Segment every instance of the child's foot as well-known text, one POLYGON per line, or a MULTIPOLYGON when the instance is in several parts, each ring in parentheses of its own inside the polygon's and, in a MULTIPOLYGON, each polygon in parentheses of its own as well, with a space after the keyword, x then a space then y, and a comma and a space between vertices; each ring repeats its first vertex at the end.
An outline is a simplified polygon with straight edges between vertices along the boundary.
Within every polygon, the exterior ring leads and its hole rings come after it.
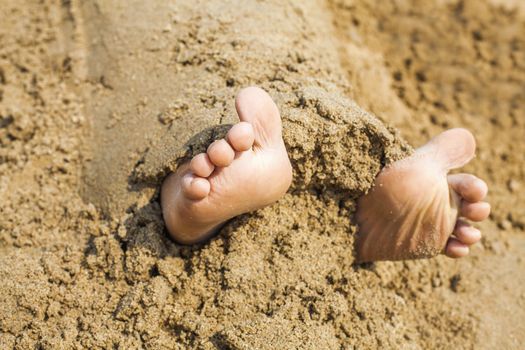
POLYGON ((439 135, 418 150, 409 158, 396 162, 380 172, 371 191, 358 201, 358 209, 356 217, 359 225, 359 236, 356 243, 357 261, 364 262, 383 260, 398 260, 430 257, 442 252, 453 258, 465 257, 469 252, 469 246, 479 241, 481 237, 481 232, 461 220, 457 220, 458 215, 472 221, 481 221, 487 218, 490 212, 490 205, 482 201, 487 193, 487 184, 471 174, 446 175, 449 170, 463 166, 474 156, 476 146, 472 134, 464 129, 451 129, 439 135))
POLYGON ((207 152, 196 155, 189 163, 184 165, 165 179, 161 191, 161 201, 163 214, 166 225, 173 239, 180 243, 191 244, 209 237, 227 220, 237 215, 264 207, 278 200, 287 190, 291 183, 292 169, 282 137, 280 116, 277 107, 268 94, 259 88, 251 87, 241 90, 236 99, 236 107, 240 122, 230 129, 226 138, 214 142, 208 147, 207 152))

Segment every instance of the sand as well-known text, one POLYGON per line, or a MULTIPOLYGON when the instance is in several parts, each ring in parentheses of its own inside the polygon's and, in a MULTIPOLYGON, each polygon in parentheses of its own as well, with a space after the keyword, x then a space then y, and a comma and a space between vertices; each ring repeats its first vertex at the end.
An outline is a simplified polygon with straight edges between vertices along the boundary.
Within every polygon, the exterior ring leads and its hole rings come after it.
POLYGON ((517 348, 525 342, 525 204, 519 197, 525 181, 525 10, 519 1, 418 1, 416 5, 403 1, 258 2, 184 1, 150 4, 101 1, 41 2, 3 0, 0 11, 0 230, 0 348, 228 349, 517 348), (455 261, 442 257, 418 261, 354 265, 353 244, 357 229, 352 217, 356 199, 368 190, 381 167, 403 157, 442 129, 467 126, 476 136, 479 148, 476 159, 465 168, 488 181, 493 212, 489 221, 480 225, 485 235, 466 260, 455 261), (294 181, 288 193, 276 205, 231 220, 212 241, 186 248, 169 241, 160 216, 158 185, 164 175, 224 133, 235 120, 233 99, 238 89, 255 83, 269 91, 282 112, 284 137, 294 168, 294 181))

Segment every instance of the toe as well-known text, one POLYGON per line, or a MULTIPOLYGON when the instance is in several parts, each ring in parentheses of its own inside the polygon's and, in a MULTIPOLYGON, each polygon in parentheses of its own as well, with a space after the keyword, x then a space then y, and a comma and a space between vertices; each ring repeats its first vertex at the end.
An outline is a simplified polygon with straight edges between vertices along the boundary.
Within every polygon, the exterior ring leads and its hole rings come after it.
POLYGON ((212 143, 208 148, 207 153, 210 160, 215 166, 221 167, 225 167, 230 165, 234 159, 235 153, 229 143, 225 139, 221 139, 212 143))
POLYGON ((278 108, 269 95, 263 90, 257 87, 249 87, 240 91, 236 98, 236 109, 240 120, 250 123, 253 127, 254 131, 254 145, 261 148, 274 146, 283 144, 281 126, 281 120, 278 108))
POLYGON ((254 132, 253 128, 251 124, 247 122, 240 122, 232 127, 229 131, 226 138, 235 151, 241 152, 249 150, 252 146, 254 142, 254 132))
POLYGON ((475 155, 476 144, 473 135, 468 130, 460 128, 448 130, 438 135, 432 139, 425 145, 417 150, 418 153, 427 153, 432 154, 444 170, 448 170, 458 168, 468 163, 475 155))
POLYGON ((215 167, 211 161, 206 153, 200 153, 193 158, 190 163, 190 168, 192 172, 196 175, 200 177, 206 177, 210 176, 213 171, 215 167))
POLYGON ((477 202, 473 203, 465 201, 463 201, 461 206, 460 213, 461 216, 469 220, 478 222, 485 220, 489 216, 490 212, 490 204, 486 202, 477 202))
POLYGON ((471 245, 476 243, 480 241, 481 237, 481 231, 473 227, 467 223, 462 221, 458 221, 453 234, 460 242, 466 245, 471 245))
POLYGON ((459 194, 462 198, 471 203, 478 202, 482 200, 486 197, 488 191, 488 187, 486 183, 480 179, 473 175, 469 174, 454 174, 448 176, 448 182, 454 191, 459 194))
POLYGON ((461 242, 455 238, 451 237, 448 241, 445 251, 445 253, 448 257, 453 258, 459 258, 467 256, 469 253, 469 247, 461 242))
POLYGON ((202 199, 206 197, 210 191, 210 184, 208 180, 204 178, 195 176, 191 174, 188 174, 183 177, 182 182, 182 188, 184 193, 187 198, 194 200, 198 200, 202 199))

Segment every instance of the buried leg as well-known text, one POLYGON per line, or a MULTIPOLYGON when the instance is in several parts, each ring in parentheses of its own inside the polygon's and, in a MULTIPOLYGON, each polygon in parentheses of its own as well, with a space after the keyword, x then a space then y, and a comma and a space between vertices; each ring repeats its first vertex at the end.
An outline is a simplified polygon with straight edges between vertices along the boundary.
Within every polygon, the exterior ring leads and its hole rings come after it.
POLYGON ((214 142, 208 147, 207 152, 196 155, 189 163, 181 166, 177 171, 166 178, 161 188, 161 202, 164 219, 171 237, 179 243, 190 244, 204 240, 214 233, 220 225, 229 219, 240 214, 258 209, 273 203, 285 193, 290 185, 292 177, 292 169, 282 137, 280 116, 277 107, 268 94, 259 88, 252 87, 241 90, 236 99, 236 107, 240 122, 232 127, 225 138, 214 142))
POLYGON ((383 260, 398 260, 433 257, 443 251, 448 257, 457 258, 465 256, 469 253, 469 246, 479 241, 482 234, 459 217, 472 221, 481 221, 487 218, 490 212, 490 205, 482 201, 487 193, 487 185, 472 174, 461 174, 447 175, 449 170, 463 166, 471 160, 475 152, 475 141, 471 133, 464 129, 451 129, 439 135, 418 150, 410 157, 394 163, 381 171, 369 193, 359 199, 356 217, 359 227, 359 235, 356 243, 357 261, 364 262, 383 260))

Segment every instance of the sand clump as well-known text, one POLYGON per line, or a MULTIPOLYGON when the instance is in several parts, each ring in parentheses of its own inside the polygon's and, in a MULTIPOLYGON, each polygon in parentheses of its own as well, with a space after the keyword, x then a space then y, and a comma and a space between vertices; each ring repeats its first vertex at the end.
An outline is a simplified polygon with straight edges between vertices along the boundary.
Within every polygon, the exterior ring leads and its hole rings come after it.
POLYGON ((467 127, 475 134, 478 144, 477 156, 479 160, 469 164, 465 171, 474 173, 498 186, 491 186, 491 202, 495 221, 501 223, 509 219, 515 227, 523 229, 525 221, 524 207, 508 186, 513 181, 520 182, 525 174, 523 146, 525 103, 525 70, 523 53, 525 42, 525 12, 521 1, 452 1, 445 5, 435 1, 418 2, 418 6, 411 6, 401 1, 383 7, 374 2, 333 1, 331 7, 340 15, 336 17, 336 32, 342 41, 339 54, 347 56, 343 63, 347 68, 349 79, 358 88, 352 95, 359 104, 403 130, 403 135, 412 142, 422 144, 430 137, 446 129, 459 126, 467 127), (364 69, 364 59, 349 60, 348 57, 363 56, 371 50, 376 64, 373 69, 364 69), (387 91, 390 99, 382 99, 387 91), (380 95, 371 91, 386 91, 380 95))
POLYGON ((445 44, 454 40, 434 36, 433 18, 413 15, 402 3, 392 7, 357 1, 235 4, 236 12, 220 1, 137 4, 125 8, 113 2, 95 1, 63 3, 4 2, 0 14, 7 20, 0 31, 0 253, 0 348, 238 349, 429 348, 489 348, 495 344, 511 347, 523 341, 522 312, 508 312, 525 301, 518 271, 523 268, 522 205, 513 193, 525 179, 523 164, 523 88, 525 80, 519 58, 525 51, 522 28, 525 22, 519 11, 486 1, 428 2, 423 7, 460 39, 460 53, 474 50, 471 56, 453 53, 445 44), (354 265, 353 244, 357 229, 352 219, 356 199, 368 190, 381 167, 413 151, 396 130, 382 122, 399 127, 410 141, 419 143, 443 128, 463 125, 474 129, 480 148, 477 161, 468 169, 489 180, 495 205, 494 219, 483 227, 488 237, 470 259, 458 263, 444 258, 423 261, 354 265), (211 242, 189 247, 176 245, 167 238, 158 204, 158 184, 164 175, 224 133, 234 120, 233 96, 241 87, 257 83, 271 93, 282 113, 284 138, 295 170, 291 190, 275 205, 232 219, 211 242), (482 56, 505 51, 510 46, 510 61, 482 56), (432 71, 435 61, 447 68, 445 76, 432 71), (495 148, 490 140, 502 133, 506 135, 495 148), (486 14, 479 18, 473 15, 477 3, 486 14), (348 97, 378 115, 383 122, 362 109, 348 97), (505 18, 509 20, 500 37, 497 30, 505 18), (505 234, 495 228, 507 219, 505 234), (437 46, 441 55, 424 55, 437 46), (497 335, 499 327, 506 328, 504 339, 497 335), (487 88, 496 76, 501 83, 487 88), (481 66, 470 71, 468 64, 481 66), (478 35, 469 27, 474 22, 478 35))

